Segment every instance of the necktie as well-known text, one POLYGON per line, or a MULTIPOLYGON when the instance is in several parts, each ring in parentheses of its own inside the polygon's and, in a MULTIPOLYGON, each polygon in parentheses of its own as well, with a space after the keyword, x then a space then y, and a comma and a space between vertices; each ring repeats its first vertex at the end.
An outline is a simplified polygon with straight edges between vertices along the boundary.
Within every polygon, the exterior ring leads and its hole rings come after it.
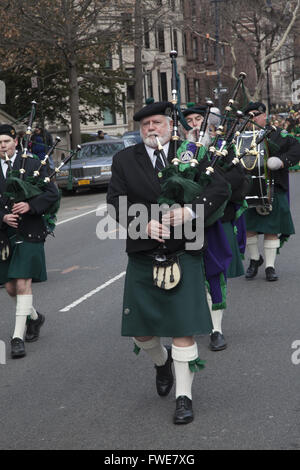
POLYGON ((8 177, 12 170, 12 165, 10 159, 8 160, 4 160, 4 162, 7 166, 6 174, 3 176, 8 177))
POLYGON ((154 155, 156 155, 155 170, 158 174, 164 167, 161 156, 159 150, 155 150, 154 153, 154 155))

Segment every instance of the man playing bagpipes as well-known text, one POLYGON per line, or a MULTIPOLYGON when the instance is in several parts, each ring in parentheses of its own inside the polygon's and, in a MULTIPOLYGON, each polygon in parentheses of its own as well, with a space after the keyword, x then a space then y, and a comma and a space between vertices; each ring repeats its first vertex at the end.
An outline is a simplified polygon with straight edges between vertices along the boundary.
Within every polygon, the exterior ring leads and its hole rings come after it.
MULTIPOLYGON (((34 173, 40 166, 41 161, 28 154, 24 166, 22 159, 22 154, 16 150, 17 142, 15 129, 9 125, 0 125, 0 156, 1 160, 0 173, 0 285, 5 283, 6 291, 16 303, 16 314, 15 327, 11 342, 11 358, 20 358, 26 355, 24 341, 32 342, 38 340, 40 328, 44 322, 45 317, 36 311, 33 305, 32 282, 42 282, 47 280, 44 247, 44 243, 48 232, 43 216, 59 198, 59 193, 54 183, 50 182, 44 185, 43 190, 39 189, 34 185, 29 184, 26 180, 32 177, 34 173), (23 200, 20 191, 23 187, 29 198, 23 200), (11 185, 9 190, 8 183, 11 185)), ((40 171, 40 178, 47 177, 47 170, 44 166, 40 171)))
POLYGON ((249 202, 249 208, 245 214, 247 230, 247 247, 250 258, 250 264, 246 272, 246 278, 251 281, 257 274, 259 266, 263 264, 264 260, 258 250, 258 234, 264 234, 265 275, 267 281, 276 281, 278 276, 275 270, 275 264, 276 256, 283 242, 287 240, 291 234, 295 233, 294 226, 289 206, 289 169, 299 161, 300 149, 300 143, 294 138, 279 128, 273 130, 266 127, 266 106, 260 102, 249 102, 244 114, 254 113, 253 121, 262 129, 266 128, 269 135, 263 142, 263 155, 262 162, 263 182, 266 187, 266 195, 270 199, 265 203, 251 207, 249 202))
POLYGON ((172 388, 173 382, 172 361, 174 365, 176 381, 176 408, 173 420, 174 424, 187 424, 193 420, 192 399, 192 384, 195 372, 203 368, 205 364, 198 358, 198 349, 193 335, 209 334, 212 329, 211 315, 207 302, 203 261, 204 244, 194 250, 188 250, 184 232, 180 238, 175 237, 176 228, 187 225, 197 213, 197 206, 204 206, 204 221, 216 219, 230 197, 231 191, 225 179, 219 173, 207 178, 203 173, 204 167, 195 168, 193 181, 188 181, 179 174, 179 170, 171 162, 176 156, 173 149, 180 144, 175 133, 171 142, 171 134, 175 127, 174 120, 169 117, 172 104, 168 102, 158 102, 147 105, 134 115, 134 120, 140 123, 140 131, 143 142, 120 152, 113 159, 111 181, 108 188, 107 201, 115 210, 114 216, 122 225, 120 196, 127 197, 127 210, 132 209, 134 204, 146 209, 147 215, 145 226, 138 237, 132 230, 140 219, 131 214, 128 218, 126 248, 128 259, 124 292, 122 322, 122 335, 133 337, 137 354, 141 348, 152 358, 156 369, 156 386, 159 396, 167 396, 172 388), (177 202, 181 206, 168 212, 154 219, 151 210, 157 206, 157 202, 166 197, 170 184, 176 186, 177 202), (161 344, 161 337, 173 337, 172 347, 161 344), (191 207, 183 207, 187 192, 194 195, 190 201, 191 207))
MULTIPOLYGON (((243 200, 248 188, 247 178, 241 164, 227 172, 225 168, 232 160, 234 151, 230 151, 227 155, 220 158, 218 171, 223 171, 223 175, 230 185, 232 190, 231 196, 224 210, 222 217, 212 226, 206 229, 206 237, 208 244, 204 257, 204 263, 209 291, 208 298, 213 325, 213 330, 210 336, 210 349, 214 351, 220 351, 226 348, 227 344, 222 331, 223 312, 226 307, 227 287, 227 279, 243 275, 244 271, 241 259, 245 250, 246 236, 245 222, 242 213, 243 200)), ((201 144, 205 149, 206 156, 212 140, 210 133, 211 124, 217 130, 221 121, 220 113, 216 115, 216 108, 211 108, 206 105, 202 106, 191 103, 182 113, 191 130, 184 130, 186 140, 178 150, 178 159, 188 148, 193 154, 197 151, 195 144, 198 140, 202 128, 204 133, 201 144), (207 127, 203 130, 203 123, 207 118, 207 127)), ((210 164, 207 159, 206 165, 210 164)))

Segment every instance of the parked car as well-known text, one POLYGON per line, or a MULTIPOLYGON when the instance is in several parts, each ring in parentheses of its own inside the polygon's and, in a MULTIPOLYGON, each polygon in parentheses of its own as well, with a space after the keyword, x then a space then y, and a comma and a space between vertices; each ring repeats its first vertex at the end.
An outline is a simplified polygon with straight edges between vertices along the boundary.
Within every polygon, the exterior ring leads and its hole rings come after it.
POLYGON ((142 137, 141 139, 140 132, 138 131, 128 131, 123 134, 123 138, 127 138, 129 137, 134 139, 136 143, 138 143, 142 142, 142 137))
POLYGON ((98 188, 108 185, 111 177, 111 167, 113 156, 117 153, 125 148, 137 144, 132 138, 124 138, 120 139, 95 141, 82 144, 81 148, 76 157, 73 157, 70 163, 62 167, 56 178, 57 185, 63 192, 72 191, 77 189, 98 188))

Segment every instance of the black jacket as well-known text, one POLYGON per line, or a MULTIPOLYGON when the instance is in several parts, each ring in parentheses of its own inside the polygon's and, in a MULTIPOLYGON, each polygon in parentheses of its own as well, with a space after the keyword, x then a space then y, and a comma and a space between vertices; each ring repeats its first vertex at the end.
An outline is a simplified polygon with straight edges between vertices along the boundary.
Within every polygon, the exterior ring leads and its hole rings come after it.
MULTIPOLYGON (((112 169, 112 177, 108 188, 107 199, 107 203, 112 205, 116 212, 115 219, 123 225, 120 219, 119 206, 119 196, 127 196, 128 204, 128 208, 134 204, 140 203, 146 206, 150 215, 151 204, 157 204, 157 200, 161 192, 160 182, 145 148, 144 144, 140 143, 132 147, 130 147, 120 152, 113 158, 112 169)), ((192 209, 196 210, 196 204, 204 204, 204 215, 205 219, 209 218, 230 196, 230 190, 229 186, 223 177, 216 173, 211 179, 211 181, 206 187, 202 195, 192 202, 192 209)), ((127 237, 126 250, 128 253, 153 251, 157 249, 160 243, 152 239, 140 239, 134 240, 127 237)), ((169 239, 165 243, 169 251, 174 252, 185 248, 185 240, 179 240, 169 239)), ((168 160, 172 159, 173 155, 172 148, 172 144, 170 144, 168 160)), ((127 228, 134 217, 128 217, 127 228)), ((149 214, 148 221, 151 218, 149 214)))
MULTIPOLYGON (((21 216, 19 224, 19 233, 29 241, 37 242, 44 241, 47 235, 47 231, 42 216, 59 198, 59 193, 54 183, 50 181, 47 185, 45 190, 39 195, 29 200, 23 202, 28 202, 30 206, 30 212, 27 213, 21 216)), ((3 175, 1 165, 0 168, 0 230, 6 230, 9 226, 3 221, 3 217, 10 212, 10 202, 4 194, 6 187, 6 180, 3 175)), ((26 163, 26 176, 32 176, 34 171, 38 169, 40 165, 40 161, 32 157, 28 157, 26 163)), ((13 166, 13 170, 19 170, 22 163, 21 153, 18 153, 13 166)), ((44 166, 41 171, 41 178, 48 176, 46 168, 44 166)))
POLYGON ((269 157, 275 156, 281 159, 284 164, 284 168, 271 172, 272 176, 274 178, 275 192, 277 188, 288 192, 289 167, 296 165, 300 159, 300 144, 297 139, 291 136, 287 135, 284 137, 280 134, 286 132, 279 129, 271 133, 268 140, 269 144, 269 157))

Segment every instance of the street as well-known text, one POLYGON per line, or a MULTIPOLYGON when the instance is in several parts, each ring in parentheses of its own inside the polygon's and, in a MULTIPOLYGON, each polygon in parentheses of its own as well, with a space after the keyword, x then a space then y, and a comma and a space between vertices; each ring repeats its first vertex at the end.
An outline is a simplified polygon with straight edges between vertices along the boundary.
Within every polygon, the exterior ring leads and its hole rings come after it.
MULTIPOLYGON (((6 346, 6 363, 0 364, 0 449, 56 449, 149 450, 282 449, 300 449, 300 353, 296 354, 295 343, 300 350, 299 289, 300 259, 299 254, 300 212, 300 173, 290 173, 291 207, 297 234, 283 247, 277 259, 278 282, 266 283, 263 266, 254 280, 246 281, 244 277, 229 280, 228 307, 224 317, 223 330, 229 346, 225 351, 211 352, 208 348, 209 337, 197 338, 200 358, 206 361, 206 368, 195 376, 193 387, 194 422, 186 426, 173 426, 172 419, 175 406, 174 388, 168 397, 161 399, 155 392, 155 369, 146 354, 134 355, 132 339, 120 337, 122 299, 126 258, 124 240, 99 240, 96 235, 96 226, 100 219, 96 214, 97 207, 105 205, 105 192, 83 193, 63 198, 54 237, 48 237, 46 244, 48 282, 34 285, 34 306, 47 317, 39 341, 26 345, 27 357, 17 360, 10 359, 10 336, 13 331, 15 306, 4 290, 0 289, 1 312, 0 339, 6 346)), ((246 255, 245 266, 249 263, 246 255)))

